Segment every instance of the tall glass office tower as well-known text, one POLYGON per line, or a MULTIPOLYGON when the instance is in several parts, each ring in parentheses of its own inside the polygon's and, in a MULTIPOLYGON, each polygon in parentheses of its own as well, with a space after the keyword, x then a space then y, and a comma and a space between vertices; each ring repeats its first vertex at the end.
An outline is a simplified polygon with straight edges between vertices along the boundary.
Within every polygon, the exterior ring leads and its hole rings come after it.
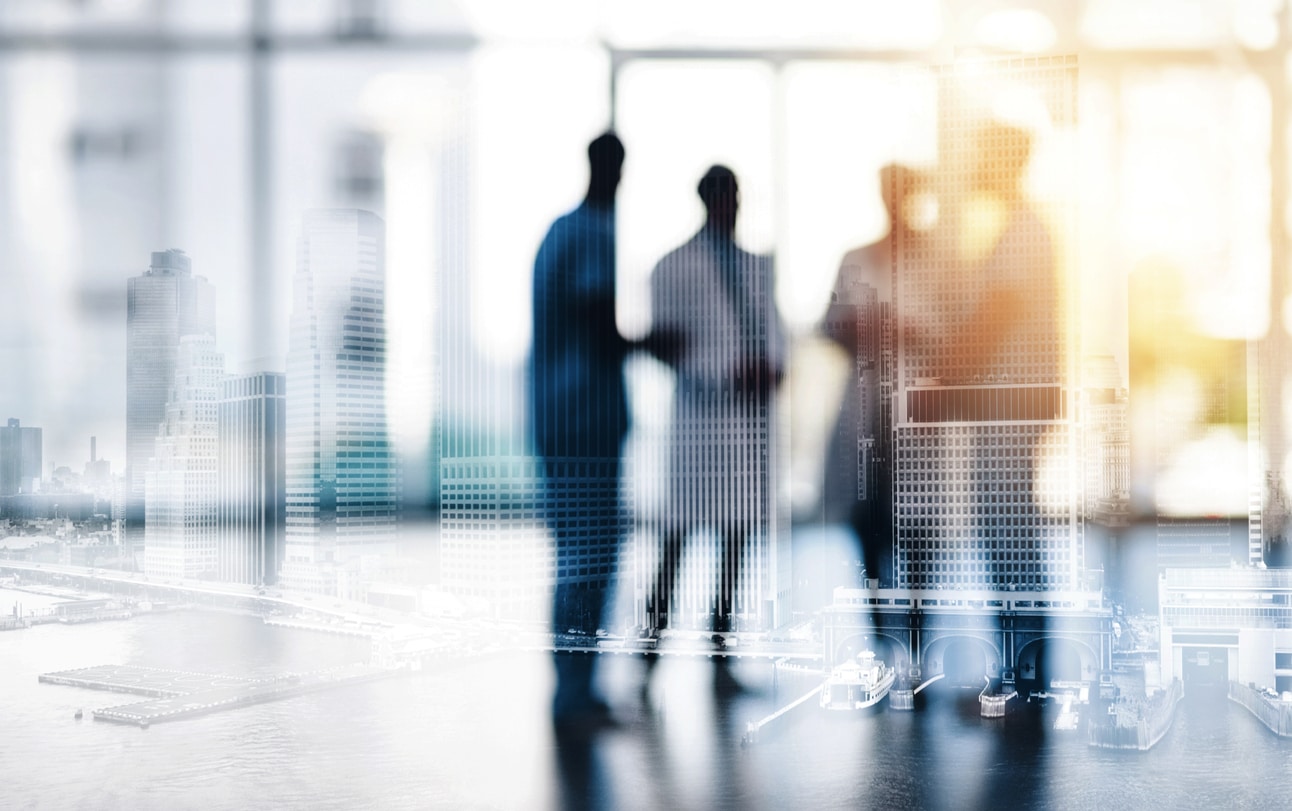
POLYGON ((258 372, 228 377, 222 383, 218 409, 219 456, 218 473, 219 548, 218 569, 221 581, 256 585, 276 583, 283 553, 286 497, 285 452, 286 379, 283 373, 258 372))
POLYGON ((311 211, 304 217, 299 241, 287 366, 286 477, 287 495, 285 559, 280 573, 284 586, 318 593, 352 595, 353 574, 367 562, 394 555, 400 483, 396 458, 389 439, 385 400, 386 353, 385 314, 385 232, 383 220, 368 211, 339 209, 311 211))
POLYGON ((216 351, 213 337, 203 335, 182 337, 177 349, 175 374, 163 421, 155 437, 154 455, 145 478, 146 523, 145 530, 144 568, 149 577, 190 579, 215 576, 216 563, 217 433, 217 402, 220 380, 223 375, 223 356, 216 351))
POLYGON ((174 380, 180 338, 190 335, 215 335, 215 291, 205 278, 192 275, 190 258, 180 249, 152 253, 150 268, 143 274, 128 280, 127 347, 127 428, 125 554, 137 556, 142 549, 144 534, 144 481, 150 459, 154 453, 159 427, 165 418, 169 392, 174 380))
POLYGON ((1028 199, 1021 184, 1030 155, 1030 140, 1024 129, 995 121, 982 99, 984 87, 1007 86, 1040 103, 1056 127, 1075 124, 1076 61, 1074 56, 946 66, 939 75, 940 197, 952 214, 945 226, 917 245, 897 246, 893 275, 898 297, 898 358, 894 410, 896 460, 894 496, 896 584, 904 588, 1067 590, 1081 588, 1084 549, 1078 421, 1071 353, 1071 324, 1059 269, 1057 248, 1042 212, 1051 201, 1028 199), (1000 209, 1000 227, 993 231, 977 213, 993 204, 1000 209), (966 256, 966 243, 977 236, 987 249, 981 257, 966 256))
POLYGON ((10 418, 5 426, 0 427, 0 496, 36 492, 42 477, 42 428, 21 426, 19 419, 10 418))

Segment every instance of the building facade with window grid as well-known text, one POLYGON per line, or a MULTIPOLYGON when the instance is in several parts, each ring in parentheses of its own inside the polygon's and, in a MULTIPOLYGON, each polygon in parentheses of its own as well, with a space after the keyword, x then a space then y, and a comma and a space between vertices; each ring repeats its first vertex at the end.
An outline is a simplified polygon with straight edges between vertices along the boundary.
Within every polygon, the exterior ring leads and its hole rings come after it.
POLYGON ((216 575, 217 540, 217 404, 220 380, 224 372, 223 356, 216 351, 212 336, 187 336, 179 341, 173 382, 164 418, 155 440, 153 457, 145 479, 145 521, 144 572, 150 577, 166 579, 194 579, 216 575))
POLYGON ((218 412, 219 459, 218 474, 219 545, 218 570, 221 581, 256 585, 276 583, 283 554, 286 494, 285 456, 286 408, 286 375, 281 373, 262 372, 230 377, 222 381, 218 412))
POLYGON ((514 619, 535 619, 546 615, 551 598, 553 561, 545 520, 541 511, 539 463, 533 456, 505 456, 444 458, 440 460, 441 544, 441 581, 445 590, 496 617, 514 619))
POLYGON ((137 555, 143 548, 145 517, 145 478, 155 451, 159 425, 165 420, 168 400, 174 382, 180 341, 185 335, 216 335, 216 299, 214 287, 203 277, 192 274, 190 258, 180 249, 152 253, 149 270, 127 282, 126 409, 126 462, 125 541, 128 554, 137 555))
POLYGON ((282 583, 289 588, 328 594, 336 593, 339 568, 366 558, 390 558, 395 552, 400 486, 397 460, 389 439, 386 411, 385 224, 375 213, 353 209, 309 211, 303 219, 299 243, 287 367, 285 558, 281 570, 282 583))
POLYGON ((1199 651, 1207 651, 1213 659, 1223 660, 1228 680, 1285 691, 1292 690, 1292 572, 1276 569, 1237 568, 1226 565, 1222 568, 1167 568, 1159 580, 1160 659, 1162 683, 1181 676, 1199 651))
MULTIPOLYGON (((1040 217, 1026 207, 1008 210, 991 252, 979 263, 964 261, 964 235, 974 224, 964 212, 917 245, 895 247, 893 259, 898 316, 897 392, 893 402, 895 428, 894 579, 899 588, 1071 590, 1081 587, 1084 533, 1080 450, 1070 360, 1065 350, 1071 339, 1052 241, 1040 217), (1003 333, 973 318, 975 309, 998 289, 1006 289, 1025 305, 1003 333)), ((1011 178, 1027 160, 1026 148, 1005 129, 984 127, 986 115, 975 97, 986 76, 997 83, 1014 83, 1043 101, 1056 125, 1075 121, 1076 62, 1072 56, 944 67, 939 74, 940 197, 950 203, 967 203, 987 172, 1011 178)))

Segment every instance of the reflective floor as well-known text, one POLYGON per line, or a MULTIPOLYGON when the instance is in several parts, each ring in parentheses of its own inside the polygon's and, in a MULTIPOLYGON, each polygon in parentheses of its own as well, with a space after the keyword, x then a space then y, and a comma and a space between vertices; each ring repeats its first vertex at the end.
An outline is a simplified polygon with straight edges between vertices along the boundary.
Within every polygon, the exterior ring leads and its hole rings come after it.
POLYGON ((811 701, 765 728, 755 746, 740 745, 745 726, 815 686, 806 678, 774 674, 768 662, 741 662, 734 672, 752 692, 715 697, 708 660, 665 658, 642 694, 643 659, 604 653, 603 685, 624 726, 591 738, 557 739, 548 716, 553 674, 548 655, 535 652, 496 653, 407 676, 152 726, 145 730, 90 721, 91 711, 138 698, 37 682, 39 673, 111 663, 258 677, 348 664, 369 654, 366 640, 267 626, 254 617, 190 611, 78 626, 48 625, 0 634, 0 758, 5 808, 245 809, 260 808, 646 809, 917 808, 1269 808, 1282 803, 1292 788, 1292 741, 1278 740, 1245 711, 1222 697, 1187 695, 1167 736, 1149 753, 1095 750, 1080 732, 1053 732, 1050 715, 1022 713, 999 722, 979 718, 975 691, 943 690, 911 713, 886 709, 862 716, 823 711, 811 701))

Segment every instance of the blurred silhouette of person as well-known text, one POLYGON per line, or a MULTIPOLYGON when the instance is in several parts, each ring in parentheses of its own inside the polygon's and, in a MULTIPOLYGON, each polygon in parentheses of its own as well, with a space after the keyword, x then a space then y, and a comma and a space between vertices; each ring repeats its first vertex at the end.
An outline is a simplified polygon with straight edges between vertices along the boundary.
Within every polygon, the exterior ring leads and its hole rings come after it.
POLYGON ((978 295, 958 329, 962 339, 947 347, 965 371, 983 378, 1004 376, 1012 382, 1062 383, 1064 353, 1056 260, 1049 230, 1027 197, 1023 183, 1032 151, 1032 137, 1027 131, 1001 122, 988 122, 977 131, 978 157, 973 180, 976 194, 993 202, 1003 211, 1003 224, 987 256, 969 271, 976 276, 978 295))
POLYGON ((557 745, 555 755, 559 781, 557 787, 557 807, 570 811, 597 811, 616 808, 612 782, 597 740, 567 725, 558 724, 556 728, 557 745))
POLYGON ((912 225, 906 202, 923 188, 924 178, 912 169, 891 163, 880 170, 880 194, 889 219, 889 231, 878 241, 847 252, 841 263, 820 330, 848 354, 850 374, 827 453, 822 492, 822 517, 826 523, 849 525, 857 537, 867 578, 878 578, 884 587, 893 585, 892 537, 893 459, 891 396, 895 373, 895 346, 886 345, 885 336, 891 334, 897 320, 894 279, 900 254, 924 238, 912 225))
MULTIPOLYGON (((971 198, 998 213, 984 230, 989 248, 980 261, 967 263, 963 271, 966 294, 951 338, 941 350, 943 375, 970 394, 957 403, 950 419, 971 424, 968 449, 977 463, 967 474, 971 497, 971 513, 964 516, 981 551, 978 578, 990 588, 1033 590, 1079 588, 1070 563, 1051 550, 1051 538, 1070 538, 1068 508, 1045 502, 1041 473, 1047 466, 1046 454, 1066 454, 1065 447, 1052 441, 1053 432, 1064 430, 1065 344, 1057 261, 1050 231, 1028 199, 1023 183, 1032 153, 1032 137, 1027 131, 999 122, 987 122, 977 129, 971 198)), ((1049 661, 1040 663, 1030 678, 1046 682, 1053 678, 1082 679, 1081 671, 1056 675, 1049 661)))
MULTIPOLYGON (((1065 381, 1063 328, 1057 263, 1049 229, 1027 198, 1023 183, 1032 151, 1032 136, 1023 129, 997 122, 983 124, 977 131, 978 159, 974 174, 975 194, 992 202, 1002 212, 1001 228, 984 260, 970 268, 978 295, 969 300, 967 314, 958 326, 957 339, 947 347, 966 382, 1040 385, 1006 416, 1013 421, 1048 421, 1062 419, 1062 388, 1065 381)), ((1029 498, 1023 508, 1029 518, 1044 524, 1047 507, 1037 501, 1046 427, 1016 428, 1022 457, 1018 463, 1029 498)), ((964 406, 963 419, 978 421, 1001 416, 988 413, 986 403, 964 406)), ((980 532, 991 536, 990 507, 984 507, 980 519, 980 532)), ((989 456, 989 439, 980 428, 979 455, 989 456)), ((1040 560, 1036 548, 1025 550, 1028 560, 1040 560)), ((1031 587, 1050 585, 1030 578, 1022 585, 1031 587)), ((983 479, 978 486, 985 490, 993 484, 983 479)))
MULTIPOLYGON (((533 438, 543 469, 543 507, 554 538, 557 570, 552 609, 552 630, 557 635, 573 631, 591 638, 601 626, 624 526, 619 489, 620 451, 629 423, 622 365, 630 344, 619 336, 615 318, 616 285, 614 204, 625 154, 619 138, 606 132, 587 146, 590 174, 587 196, 577 208, 556 220, 542 242, 535 261, 533 285, 533 337, 529 395, 533 438)), ((557 683, 551 711, 558 733, 582 733, 615 726, 615 719, 594 685, 595 653, 555 653, 557 683)))
MULTIPOLYGON (((711 625, 715 635, 732 630, 743 554, 749 535, 765 528, 774 484, 767 453, 775 423, 769 407, 782 376, 783 332, 774 306, 771 258, 754 255, 737 246, 734 235, 739 201, 737 178, 730 169, 715 164, 702 177, 697 189, 706 211, 705 223, 693 238, 661 259, 650 280, 654 333, 678 346, 671 365, 676 378, 663 537, 659 566, 647 607, 656 634, 665 629, 677 607, 672 600, 684 541, 693 533, 705 529, 719 536, 719 572, 711 625)), ((727 657, 716 657, 715 688, 735 690, 740 687, 727 669, 727 657)))

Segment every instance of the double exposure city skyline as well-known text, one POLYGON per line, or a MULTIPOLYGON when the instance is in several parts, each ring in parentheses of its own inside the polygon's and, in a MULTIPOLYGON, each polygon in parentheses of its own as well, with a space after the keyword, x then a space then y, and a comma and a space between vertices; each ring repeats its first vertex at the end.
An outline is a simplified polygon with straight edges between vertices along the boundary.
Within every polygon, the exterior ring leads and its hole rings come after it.
POLYGON ((792 12, 773 3, 529 8, 515 3, 240 0, 218 10, 183 0, 12 1, 0 15, 0 321, 0 694, 15 733, 0 740, 17 805, 576 808, 1256 806, 1287 795, 1292 729, 1292 603, 1289 248, 1292 5, 1209 0, 1185 15, 1152 0, 967 4, 926 0, 890 9, 820 0, 792 12))

